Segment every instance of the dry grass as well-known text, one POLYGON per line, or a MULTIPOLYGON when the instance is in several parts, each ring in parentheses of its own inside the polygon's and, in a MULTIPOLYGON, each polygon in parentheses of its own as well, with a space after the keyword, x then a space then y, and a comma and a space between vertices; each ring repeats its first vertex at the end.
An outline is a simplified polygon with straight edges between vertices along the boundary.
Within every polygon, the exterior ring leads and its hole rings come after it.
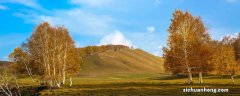
MULTIPOLYGON (((57 95, 66 96, 73 96, 71 95, 80 96, 78 95, 85 96, 147 96, 151 95, 156 96, 162 95, 163 96, 180 96, 191 95, 200 96, 204 95, 208 96, 217 95, 215 96, 222 95, 240 95, 240 78, 237 78, 235 84, 232 84, 230 78, 226 78, 215 76, 210 76, 204 77, 204 84, 198 84, 197 82, 197 78, 194 78, 194 84, 190 85, 188 85, 184 84, 186 80, 186 78, 177 79, 177 78, 164 74, 149 74, 145 73, 145 74, 128 74, 109 75, 94 77, 77 77, 73 79, 73 86, 70 88, 68 85, 68 81, 65 86, 59 89, 49 90, 45 90, 40 92, 40 95, 47 96, 57 95), (197 88, 228 88, 230 92, 226 93, 184 93, 181 91, 185 88, 192 88, 190 87, 197 88)), ((25 79, 24 82, 22 83, 26 83, 25 79)))

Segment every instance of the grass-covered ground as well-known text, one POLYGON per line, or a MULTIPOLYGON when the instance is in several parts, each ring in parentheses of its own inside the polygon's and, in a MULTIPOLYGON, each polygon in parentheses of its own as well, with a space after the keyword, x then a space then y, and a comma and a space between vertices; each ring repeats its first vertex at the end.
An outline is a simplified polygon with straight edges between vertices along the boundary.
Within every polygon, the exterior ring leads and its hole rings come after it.
MULTIPOLYGON (((222 96, 232 95, 239 96, 240 94, 240 78, 237 78, 235 84, 232 84, 231 80, 229 77, 225 77, 211 76, 204 77, 204 84, 198 84, 197 78, 194 78, 194 84, 190 85, 186 85, 185 82, 186 82, 186 78, 177 78, 162 74, 133 74, 127 75, 123 74, 120 74, 116 75, 108 75, 97 77, 77 77, 73 78, 73 86, 70 88, 68 85, 68 81, 66 85, 59 89, 55 89, 51 90, 49 89, 43 90, 39 92, 39 95, 44 96, 100 96, 147 96, 151 95, 156 96, 183 96, 187 95, 204 96, 208 96, 217 95, 215 96, 224 95, 222 96), (184 94, 183 89, 188 88, 207 88, 228 89, 229 91, 230 92, 222 93, 214 93, 210 92, 202 93, 185 93, 184 94)), ((25 86, 27 85, 31 85, 38 86, 34 83, 31 83, 31 79, 19 79, 20 84, 25 86)))

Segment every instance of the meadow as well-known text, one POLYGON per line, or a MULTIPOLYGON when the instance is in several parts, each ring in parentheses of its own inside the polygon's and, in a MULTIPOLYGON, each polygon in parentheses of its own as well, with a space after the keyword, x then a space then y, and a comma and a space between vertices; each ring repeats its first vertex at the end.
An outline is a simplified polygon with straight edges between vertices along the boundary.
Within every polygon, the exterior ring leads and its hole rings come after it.
POLYGON ((194 84, 189 85, 185 84, 187 78, 181 78, 172 76, 167 74, 162 74, 140 73, 138 74, 122 74, 110 75, 90 77, 86 76, 77 77, 73 78, 73 86, 71 87, 68 86, 68 83, 62 87, 58 89, 43 88, 43 89, 34 91, 30 90, 23 89, 28 87, 26 86, 31 86, 31 88, 39 88, 38 84, 31 82, 30 78, 23 78, 18 80, 19 84, 25 86, 22 86, 23 90, 30 95, 31 91, 36 95, 45 96, 184 96, 188 95, 201 96, 227 96, 231 95, 240 96, 240 78, 238 77, 235 84, 232 84, 230 77, 210 76, 206 76, 203 78, 204 82, 203 84, 198 84, 198 78, 196 77, 193 78, 194 84), (205 88, 222 89, 228 89, 228 92, 199 92, 195 93, 191 92, 183 92, 183 89, 188 88, 205 88))

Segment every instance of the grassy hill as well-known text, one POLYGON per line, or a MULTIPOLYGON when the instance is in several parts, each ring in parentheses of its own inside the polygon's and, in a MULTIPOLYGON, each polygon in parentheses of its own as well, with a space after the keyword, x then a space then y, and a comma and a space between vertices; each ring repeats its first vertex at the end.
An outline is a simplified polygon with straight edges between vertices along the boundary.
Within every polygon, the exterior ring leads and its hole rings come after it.
POLYGON ((91 76, 116 74, 135 73, 162 73, 163 71, 163 59, 160 57, 155 56, 151 54, 139 49, 135 49, 123 48, 124 49, 116 50, 109 50, 96 54, 89 56, 84 59, 84 63, 82 69, 80 73, 81 76, 91 76))

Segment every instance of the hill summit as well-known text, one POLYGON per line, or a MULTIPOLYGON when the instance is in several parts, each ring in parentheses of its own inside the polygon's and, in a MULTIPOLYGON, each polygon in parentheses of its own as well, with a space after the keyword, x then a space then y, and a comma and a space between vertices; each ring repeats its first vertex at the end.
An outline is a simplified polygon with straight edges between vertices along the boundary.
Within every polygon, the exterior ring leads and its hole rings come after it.
POLYGON ((83 64, 82 69, 80 73, 80 75, 93 76, 99 75, 116 74, 135 73, 162 73, 163 71, 163 59, 160 57, 155 56, 140 49, 136 49, 130 48, 126 46, 120 45, 106 45, 102 46, 90 46, 83 48, 79 48, 79 52, 83 57, 83 64))

